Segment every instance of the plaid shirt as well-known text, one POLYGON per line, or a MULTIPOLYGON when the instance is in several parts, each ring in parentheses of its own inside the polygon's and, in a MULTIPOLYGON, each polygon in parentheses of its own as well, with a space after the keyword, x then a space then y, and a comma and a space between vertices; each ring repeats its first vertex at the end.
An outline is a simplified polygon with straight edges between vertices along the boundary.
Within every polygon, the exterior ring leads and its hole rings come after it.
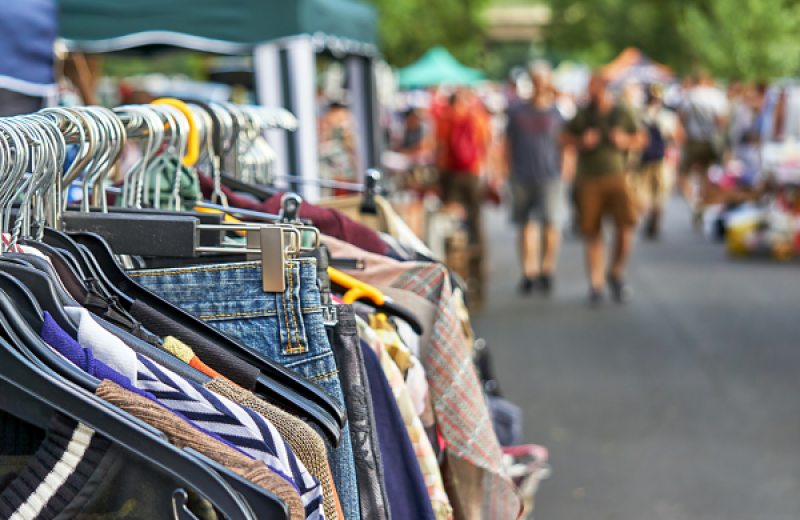
POLYGON ((520 501, 517 489, 501 468, 502 454, 471 357, 470 349, 453 304, 453 293, 447 268, 438 263, 401 262, 366 252, 338 240, 324 237, 334 257, 358 258, 363 261, 364 269, 345 271, 350 275, 372 285, 393 287, 409 291, 424 298, 437 308, 429 345, 422 347, 421 358, 427 374, 438 426, 445 441, 448 456, 456 462, 446 466, 443 473, 456 516, 464 515, 474 518, 475 500, 471 487, 475 480, 463 478, 449 466, 466 464, 482 474, 480 486, 482 497, 480 504, 482 520, 515 520, 521 512, 520 501))

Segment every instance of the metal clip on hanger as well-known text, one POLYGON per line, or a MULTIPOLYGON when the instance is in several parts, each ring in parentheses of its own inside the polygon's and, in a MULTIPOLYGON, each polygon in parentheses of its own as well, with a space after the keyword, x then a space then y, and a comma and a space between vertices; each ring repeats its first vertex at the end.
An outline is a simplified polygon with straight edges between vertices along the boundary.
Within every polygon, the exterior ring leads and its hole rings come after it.
POLYGON ((374 169, 368 169, 365 174, 364 193, 360 208, 361 214, 377 215, 377 207, 375 197, 378 193, 380 180, 381 176, 380 172, 374 169))
POLYGON ((302 199, 298 194, 286 192, 281 198, 281 205, 282 207, 280 215, 280 221, 286 223, 299 221, 298 215, 302 199))

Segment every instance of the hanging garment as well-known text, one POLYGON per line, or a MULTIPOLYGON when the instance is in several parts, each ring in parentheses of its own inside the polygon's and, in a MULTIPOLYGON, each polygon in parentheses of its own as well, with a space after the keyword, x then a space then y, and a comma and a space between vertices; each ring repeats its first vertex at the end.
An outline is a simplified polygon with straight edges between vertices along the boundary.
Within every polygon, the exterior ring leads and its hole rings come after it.
POLYGON ((182 487, 190 495, 189 508, 201 520, 216 520, 216 514, 209 503, 149 461, 134 456, 125 449, 88 426, 57 412, 51 418, 46 431, 42 431, 7 414, 1 412, 0 455, 0 518, 23 518, 27 520, 49 520, 57 518, 146 518, 174 520, 172 492, 182 487))
POLYGON ((301 420, 255 396, 253 393, 236 386, 223 378, 216 378, 203 386, 215 393, 228 398, 260 414, 270 421, 275 426, 294 452, 303 462, 311 474, 320 481, 324 491, 323 495, 326 520, 338 519, 339 506, 330 470, 327 461, 327 450, 321 437, 314 430, 301 420))
POLYGON ((378 356, 380 365, 392 391, 396 403, 401 415, 417 459, 418 464, 437 520, 448 520, 453 518, 453 511, 446 493, 436 455, 411 397, 411 386, 406 384, 401 371, 390 355, 386 343, 377 331, 369 327, 359 327, 364 332, 362 339, 378 356))
POLYGON ((85 486, 88 480, 106 454, 111 444, 109 440, 90 427, 72 420, 57 412, 52 418, 40 446, 19 473, 3 475, 3 491, 0 495, 0 515, 4 518, 53 518, 64 510, 76 496, 76 491, 85 486), (52 472, 55 477, 47 478, 52 472))
POLYGON ((283 499, 289 507, 291 520, 302 520, 305 516, 305 510, 299 492, 284 478, 273 472, 261 461, 250 458, 201 432, 169 410, 108 380, 103 380, 96 392, 97 396, 150 425, 167 435, 168 442, 181 449, 189 447, 217 462, 240 476, 283 499))
POLYGON ((391 490, 389 500, 393 519, 405 519, 436 520, 421 471, 401 415, 377 356, 366 343, 361 342, 362 353, 372 394, 381 452, 385 463, 385 476, 387 488, 391 490))
MULTIPOLYGON (((402 218, 394 209, 389 201, 383 196, 375 195, 374 199, 377 215, 373 215, 362 213, 361 208, 364 196, 360 194, 349 196, 330 198, 319 201, 318 205, 325 208, 334 209, 340 212, 345 216, 372 229, 377 232, 388 234, 401 245, 429 258, 435 258, 433 253, 423 241, 419 239, 402 218)), ((340 237, 328 233, 324 234, 344 240, 340 237)), ((357 246, 357 243, 345 240, 357 246)))
POLYGON ((326 237, 325 241, 335 258, 338 251, 346 251, 347 258, 356 258, 363 262, 364 270, 345 270, 346 273, 374 286, 389 286, 411 292, 424 298, 436 307, 435 321, 428 345, 422 347, 422 361, 427 374, 438 427, 447 444, 447 455, 449 462, 442 472, 456 519, 471 518, 480 511, 480 518, 495 520, 516 519, 520 511, 520 502, 515 485, 503 474, 501 466, 502 454, 472 361, 471 351, 458 320, 452 300, 452 287, 447 269, 439 263, 400 262, 364 251, 358 252, 351 246, 326 237))
POLYGON ((172 411, 177 413, 207 433, 211 433, 250 456, 266 463, 271 470, 280 475, 297 488, 306 506, 306 519, 324 518, 321 487, 292 452, 272 425, 256 413, 245 409, 225 398, 216 396, 198 384, 186 380, 140 355, 136 355, 136 379, 131 380, 93 357, 91 350, 83 348, 57 327, 49 314, 45 312, 45 327, 42 334, 43 339, 80 368, 100 379, 108 379, 127 389, 158 402, 172 411))
POLYGON ((390 516, 386 485, 384 477, 384 466, 378 439, 372 398, 368 383, 359 341, 354 312, 351 305, 337 305, 337 322, 331 334, 333 351, 340 369, 340 377, 347 408, 356 465, 356 471, 362 516, 376 520, 388 520, 390 516))
POLYGON ((271 468, 278 467, 296 485, 305 505, 306 519, 324 519, 324 510, 322 506, 322 489, 319 484, 296 457, 272 424, 256 413, 240 406, 224 397, 218 396, 198 385, 184 380, 140 355, 136 385, 152 394, 165 405, 180 412, 195 423, 212 431, 257 459, 266 462, 271 468))
MULTIPOLYGON (((138 271, 130 273, 134 279, 158 295, 266 356, 318 385, 345 406, 336 362, 324 326, 320 297, 316 276, 317 268, 314 258, 301 258, 285 263, 286 290, 282 293, 263 292, 261 262, 248 262, 138 271)), ((341 444, 336 448, 328 447, 329 461, 345 519, 361 519, 354 459, 348 424, 342 430, 341 444)), ((223 375, 228 375, 212 364, 198 352, 201 358, 223 375)))
MULTIPOLYGON (((405 383, 416 413, 421 419, 429 416, 430 422, 429 426, 434 424, 433 413, 433 409, 430 397, 429 387, 426 374, 418 355, 419 349, 419 344, 413 352, 409 348, 408 351, 412 353, 409 362, 410 366, 404 374, 405 383)), ((400 338, 399 329, 406 323, 400 320, 394 320, 399 332, 394 332, 395 337, 394 345, 400 344, 403 348, 407 348, 404 343, 400 338)), ((366 336, 362 335, 362 328, 359 324, 359 335, 369 343, 374 349, 374 345, 366 336)), ((383 334, 380 334, 376 331, 374 332, 387 344, 391 343, 391 340, 387 342, 383 334)), ((410 336, 417 340, 420 338, 411 332, 410 336)), ((394 352, 402 352, 399 348, 394 352)), ((386 349, 391 353, 392 349, 386 349)), ((401 339, 405 341, 405 336, 401 339)), ((367 325, 366 330, 370 329, 367 325)), ((393 357, 393 361, 397 362, 393 357)))

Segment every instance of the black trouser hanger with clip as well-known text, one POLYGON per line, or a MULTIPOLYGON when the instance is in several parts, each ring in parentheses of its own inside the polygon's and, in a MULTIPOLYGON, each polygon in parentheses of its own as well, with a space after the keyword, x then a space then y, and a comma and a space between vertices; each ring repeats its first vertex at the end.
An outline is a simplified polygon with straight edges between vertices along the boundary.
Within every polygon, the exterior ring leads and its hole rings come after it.
POLYGON ((111 283, 134 300, 139 300, 176 322, 190 329, 205 340, 218 345, 226 351, 259 369, 262 373, 254 391, 275 404, 308 418, 319 424, 334 445, 338 445, 342 427, 346 424, 346 417, 340 405, 331 398, 326 392, 287 369, 228 336, 136 283, 116 262, 108 246, 102 238, 92 233, 75 232, 69 234, 72 238, 89 249, 111 283))

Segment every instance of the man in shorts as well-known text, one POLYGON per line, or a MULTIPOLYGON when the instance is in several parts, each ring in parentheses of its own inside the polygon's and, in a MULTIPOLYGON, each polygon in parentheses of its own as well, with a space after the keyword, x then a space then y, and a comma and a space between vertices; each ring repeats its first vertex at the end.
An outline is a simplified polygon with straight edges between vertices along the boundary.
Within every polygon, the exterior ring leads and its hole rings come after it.
POLYGON ((564 122, 555 104, 556 98, 551 79, 551 71, 547 63, 535 63, 531 70, 534 92, 530 101, 513 107, 509 112, 507 135, 510 175, 509 182, 513 198, 512 221, 519 227, 519 250, 523 277, 519 290, 525 295, 536 289, 546 295, 550 293, 560 245, 565 207, 564 185, 562 179, 562 152, 559 140, 564 122))
POLYGON ((631 290, 624 278, 624 269, 632 247, 637 216, 636 205, 630 188, 626 167, 627 151, 639 148, 646 142, 646 134, 638 128, 632 114, 621 106, 616 105, 606 79, 597 73, 590 80, 588 91, 590 101, 567 126, 561 138, 565 147, 574 147, 578 152, 575 192, 581 232, 584 237, 590 286, 589 300, 592 305, 602 303, 607 284, 614 300, 621 303, 630 298, 631 290), (613 217, 616 233, 610 269, 605 272, 604 245, 602 223, 605 216, 613 217))

